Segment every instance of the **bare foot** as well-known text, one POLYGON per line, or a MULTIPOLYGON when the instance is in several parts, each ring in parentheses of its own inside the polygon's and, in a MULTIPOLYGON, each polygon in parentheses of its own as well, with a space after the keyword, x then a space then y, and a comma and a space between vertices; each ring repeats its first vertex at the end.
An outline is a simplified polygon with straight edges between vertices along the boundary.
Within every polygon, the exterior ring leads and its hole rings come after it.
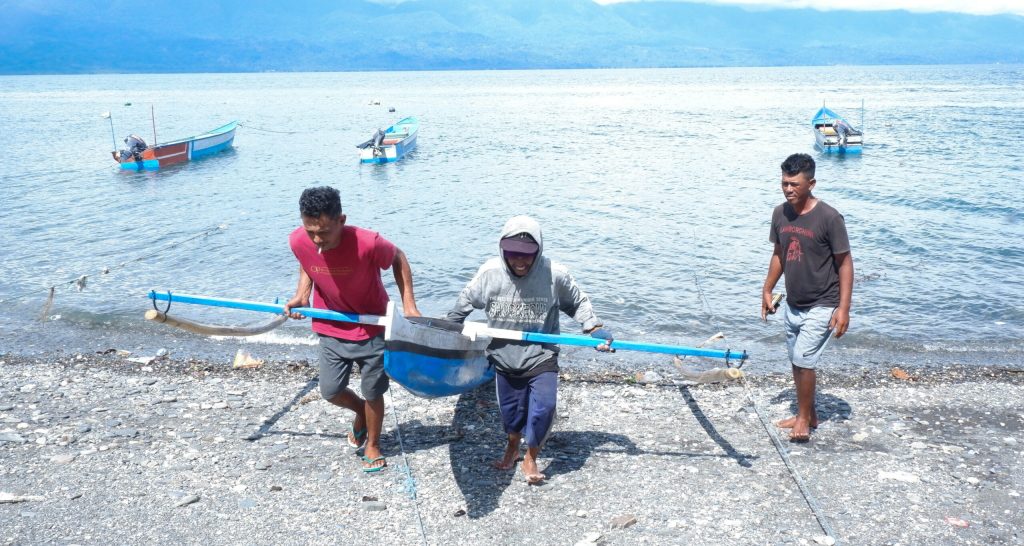
POLYGON ((522 470, 528 484, 532 485, 539 484, 544 481, 545 477, 542 473, 540 473, 535 459, 528 456, 523 459, 522 470))
POLYGON ((519 459, 519 442, 511 443, 511 442, 507 444, 503 457, 493 463, 494 468, 501 470, 511 470, 519 459))
MULTIPOLYGON (((793 429, 798 419, 797 415, 792 417, 778 421, 776 422, 776 426, 780 428, 789 429, 793 429)), ((818 419, 816 415, 809 424, 810 429, 816 429, 818 426, 818 419)))
POLYGON ((796 417, 791 428, 791 432, 788 439, 792 442, 805 442, 809 441, 811 428, 806 420, 796 417))

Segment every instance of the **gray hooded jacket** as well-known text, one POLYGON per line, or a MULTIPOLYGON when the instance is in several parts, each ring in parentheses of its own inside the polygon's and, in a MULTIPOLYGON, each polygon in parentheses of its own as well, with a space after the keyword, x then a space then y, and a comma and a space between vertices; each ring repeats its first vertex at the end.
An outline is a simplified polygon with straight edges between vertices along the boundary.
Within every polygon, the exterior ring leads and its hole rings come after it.
MULTIPOLYGON (((446 319, 461 322, 475 309, 482 309, 488 316, 488 327, 554 334, 559 334, 559 310, 575 319, 587 331, 601 324, 594 312, 588 296, 581 290, 566 268, 543 256, 543 241, 539 223, 526 216, 517 216, 510 219, 503 228, 501 238, 527 233, 539 244, 538 254, 529 272, 521 278, 514 275, 503 258, 500 247, 497 256, 484 263, 473 278, 460 293, 455 307, 446 315, 446 319)), ((498 372, 515 376, 525 375, 538 366, 557 368, 558 345, 494 339, 488 347, 488 353, 498 372)))

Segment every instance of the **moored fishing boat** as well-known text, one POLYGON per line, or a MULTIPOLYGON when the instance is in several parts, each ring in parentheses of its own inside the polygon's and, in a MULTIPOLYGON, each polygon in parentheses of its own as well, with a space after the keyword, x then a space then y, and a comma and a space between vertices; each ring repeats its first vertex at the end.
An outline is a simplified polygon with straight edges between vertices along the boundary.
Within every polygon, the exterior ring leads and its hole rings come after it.
POLYGON ((127 149, 112 152, 114 160, 118 162, 123 170, 157 170, 166 166, 189 161, 218 153, 232 146, 238 122, 234 121, 202 134, 173 141, 149 146, 139 137, 131 135, 125 139, 127 149))
POLYGON ((823 105, 812 118, 811 125, 815 138, 815 144, 821 150, 827 153, 862 153, 863 135, 860 129, 855 128, 842 117, 823 105))
POLYGON ((406 117, 383 131, 378 129, 370 139, 357 145, 361 163, 386 163, 398 161, 415 148, 417 143, 418 122, 415 117, 406 117))

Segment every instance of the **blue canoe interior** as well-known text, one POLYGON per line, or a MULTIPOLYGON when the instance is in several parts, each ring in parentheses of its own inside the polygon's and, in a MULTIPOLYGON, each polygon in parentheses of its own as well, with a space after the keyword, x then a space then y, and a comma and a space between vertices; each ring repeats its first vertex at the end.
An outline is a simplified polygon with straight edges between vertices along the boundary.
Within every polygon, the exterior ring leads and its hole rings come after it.
POLYGON ((415 395, 427 398, 433 398, 462 394, 494 379, 494 371, 487 358, 486 350, 491 338, 471 339, 461 333, 463 324, 423 317, 407 318, 395 314, 386 333, 385 371, 393 379, 415 395))

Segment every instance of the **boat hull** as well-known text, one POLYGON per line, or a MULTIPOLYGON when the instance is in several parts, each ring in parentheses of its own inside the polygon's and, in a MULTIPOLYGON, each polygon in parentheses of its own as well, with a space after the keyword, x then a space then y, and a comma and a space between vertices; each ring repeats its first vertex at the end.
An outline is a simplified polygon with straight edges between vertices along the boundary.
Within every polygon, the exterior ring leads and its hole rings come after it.
POLYGON ((845 119, 824 106, 812 117, 811 127, 815 140, 815 145, 818 150, 830 154, 861 154, 863 145, 863 135, 862 131, 852 127, 845 119))
POLYGON ((156 170, 175 164, 182 163, 216 154, 233 146, 233 141, 238 122, 232 122, 226 125, 204 134, 148 148, 142 152, 140 160, 119 161, 122 170, 136 171, 147 170, 156 170))
POLYGON ((486 356, 486 348, 490 341, 487 337, 472 339, 455 330, 462 325, 436 319, 415 319, 414 323, 395 313, 386 332, 386 346, 384 364, 386 374, 414 395, 426 398, 436 398, 461 394, 493 380, 495 373, 486 356))
POLYGON ((385 130, 383 145, 378 148, 364 144, 359 145, 360 151, 360 162, 370 164, 389 163, 397 161, 416 148, 417 143, 418 121, 413 116, 401 120, 385 130))
POLYGON ((848 140, 845 145, 840 143, 838 138, 831 138, 816 130, 815 135, 816 143, 815 141, 816 148, 825 153, 846 154, 859 154, 862 150, 862 142, 848 140))

